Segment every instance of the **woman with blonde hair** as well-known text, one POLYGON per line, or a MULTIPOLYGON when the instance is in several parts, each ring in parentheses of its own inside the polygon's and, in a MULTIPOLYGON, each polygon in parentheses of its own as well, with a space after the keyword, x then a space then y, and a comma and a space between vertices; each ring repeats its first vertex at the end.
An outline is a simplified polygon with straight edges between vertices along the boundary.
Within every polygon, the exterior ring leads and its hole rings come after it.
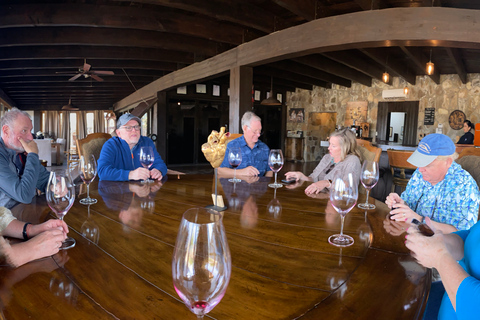
POLYGON ((325 155, 315 169, 308 177, 301 172, 297 171, 292 171, 285 174, 287 180, 298 180, 313 181, 305 190, 306 194, 318 193, 325 189, 330 189, 333 178, 338 177, 344 178, 348 173, 352 173, 354 178, 354 182, 358 183, 361 169, 360 153, 357 148, 356 137, 354 133, 348 128, 344 128, 331 134, 329 138, 329 153, 325 155))

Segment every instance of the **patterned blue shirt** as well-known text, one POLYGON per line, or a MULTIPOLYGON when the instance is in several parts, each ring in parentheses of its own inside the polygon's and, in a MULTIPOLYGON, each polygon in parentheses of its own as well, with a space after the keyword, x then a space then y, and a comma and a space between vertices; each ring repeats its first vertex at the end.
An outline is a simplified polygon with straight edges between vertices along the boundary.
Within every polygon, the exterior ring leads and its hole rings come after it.
POLYGON ((254 149, 250 149, 245 140, 244 136, 242 136, 233 140, 228 143, 226 149, 224 159, 220 167, 233 168, 229 163, 228 159, 228 155, 230 148, 235 147, 240 147, 242 154, 242 160, 241 164, 236 169, 242 169, 251 166, 257 168, 259 172, 259 176, 264 176, 267 171, 272 171, 268 165, 268 157, 270 150, 266 144, 259 140, 258 140, 253 148, 254 149))
POLYGON ((417 169, 413 174, 407 185, 405 192, 402 193, 401 197, 411 209, 421 216, 433 217, 434 221, 454 226, 459 230, 465 230, 470 228, 477 222, 480 199, 480 193, 476 182, 468 172, 462 169, 460 165, 455 162, 453 162, 442 181, 433 186, 428 182, 424 180, 421 172, 417 169))

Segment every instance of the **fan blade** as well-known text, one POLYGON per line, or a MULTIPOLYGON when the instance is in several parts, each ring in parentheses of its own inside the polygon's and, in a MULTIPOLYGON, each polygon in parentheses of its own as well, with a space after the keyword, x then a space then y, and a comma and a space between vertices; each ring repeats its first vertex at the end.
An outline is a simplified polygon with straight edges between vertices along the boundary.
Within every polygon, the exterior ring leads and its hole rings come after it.
POLYGON ((83 68, 83 72, 85 73, 89 71, 91 67, 91 65, 86 63, 85 61, 83 68))
POLYGON ((94 74, 90 74, 90 78, 91 77, 97 81, 105 81, 103 79, 94 74))
POLYGON ((66 105, 62 107, 62 110, 77 111, 80 109, 78 107, 74 107, 69 105, 66 105))
POLYGON ((114 72, 112 71, 91 71, 90 74, 105 75, 114 75, 114 72))
POLYGON ((80 73, 76 75, 69 79, 69 81, 74 81, 82 75, 82 73, 80 73))

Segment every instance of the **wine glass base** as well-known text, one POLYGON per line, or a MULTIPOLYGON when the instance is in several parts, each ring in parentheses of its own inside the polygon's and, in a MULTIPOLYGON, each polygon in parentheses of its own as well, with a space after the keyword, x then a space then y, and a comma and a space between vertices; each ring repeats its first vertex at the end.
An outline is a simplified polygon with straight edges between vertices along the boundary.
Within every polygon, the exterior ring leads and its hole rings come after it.
POLYGON ((64 250, 69 249, 74 247, 76 243, 75 239, 71 238, 72 237, 67 237, 62 243, 62 244, 59 249, 60 250, 64 250))
POLYGON ((328 238, 328 242, 333 245, 339 247, 345 247, 353 245, 354 241, 354 240, 351 236, 345 235, 344 235, 337 234, 333 235, 328 238))
POLYGON ((97 199, 91 198, 86 198, 82 199, 78 202, 85 205, 89 205, 97 203, 97 199))
POLYGON ((362 204, 358 204, 358 207, 365 210, 371 210, 376 208, 376 206, 372 204, 368 203, 360 203, 362 204))
POLYGON ((279 183, 272 183, 267 185, 269 186, 267 187, 274 188, 279 188, 283 187, 283 184, 279 183))
POLYGON ((234 183, 240 182, 243 180, 236 178, 232 178, 227 181, 234 183))

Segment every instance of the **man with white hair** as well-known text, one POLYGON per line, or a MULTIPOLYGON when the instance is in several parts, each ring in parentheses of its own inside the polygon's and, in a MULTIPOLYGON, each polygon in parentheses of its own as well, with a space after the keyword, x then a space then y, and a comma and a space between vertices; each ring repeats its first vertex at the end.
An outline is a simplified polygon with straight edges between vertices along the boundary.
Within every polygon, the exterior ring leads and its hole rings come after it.
POLYGON ((426 217, 430 218, 436 230, 440 230, 444 233, 449 233, 459 230, 467 230, 477 222, 480 199, 480 193, 477 185, 472 176, 454 161, 458 156, 453 142, 448 136, 441 134, 429 134, 421 140, 416 151, 406 160, 413 165, 418 167, 407 184, 406 190, 402 193, 401 198, 397 193, 392 193, 387 197, 385 202, 391 210, 391 220, 410 222, 414 219, 421 221, 426 217))
POLYGON ((0 121, 1 130, 0 149, 0 206, 10 208, 19 202, 27 204, 31 202, 36 193, 36 188, 44 192, 48 181, 50 173, 40 163, 38 155, 38 148, 31 133, 33 127, 30 117, 27 113, 16 108, 12 108, 10 111, 6 112, 0 121))

